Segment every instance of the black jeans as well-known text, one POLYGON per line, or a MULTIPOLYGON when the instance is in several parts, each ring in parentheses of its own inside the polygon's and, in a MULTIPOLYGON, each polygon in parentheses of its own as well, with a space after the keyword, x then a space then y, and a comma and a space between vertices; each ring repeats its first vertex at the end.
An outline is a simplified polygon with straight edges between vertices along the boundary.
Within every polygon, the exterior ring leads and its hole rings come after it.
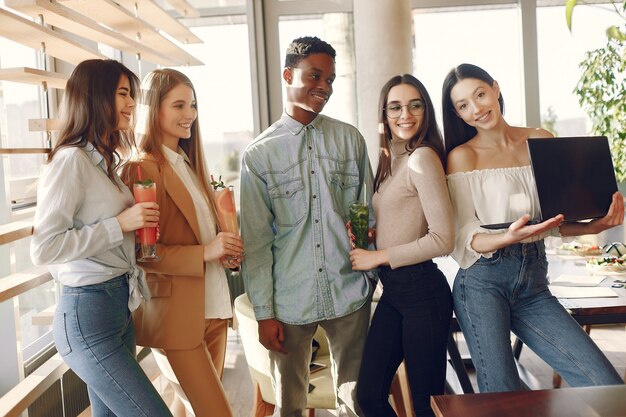
POLYGON ((444 393, 447 359, 446 351, 447 341, 452 313, 452 300, 450 288, 444 275, 431 260, 421 263, 391 270, 388 266, 379 268, 379 275, 384 287, 383 294, 376 308, 368 334, 361 364, 360 373, 357 385, 357 400, 365 417, 384 417, 396 415, 389 403, 389 392, 392 381, 399 365, 404 358, 416 416, 434 416, 430 406, 430 396, 444 393))

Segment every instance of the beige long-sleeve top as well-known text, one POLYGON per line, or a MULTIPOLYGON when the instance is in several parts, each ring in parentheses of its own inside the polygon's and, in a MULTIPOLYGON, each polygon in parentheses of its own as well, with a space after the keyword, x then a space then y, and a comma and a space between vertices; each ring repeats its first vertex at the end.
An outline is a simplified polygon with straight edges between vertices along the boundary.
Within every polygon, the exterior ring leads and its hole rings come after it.
POLYGON ((391 176, 387 177, 373 197, 373 204, 377 227, 376 243, 379 250, 386 249, 388 253, 390 266, 394 269, 403 266, 415 264, 448 254, 452 251, 454 244, 454 234, 453 211, 449 196, 442 164, 434 150, 428 147, 420 147, 409 155, 404 148, 404 143, 393 143, 392 150, 395 156, 392 162, 391 176))

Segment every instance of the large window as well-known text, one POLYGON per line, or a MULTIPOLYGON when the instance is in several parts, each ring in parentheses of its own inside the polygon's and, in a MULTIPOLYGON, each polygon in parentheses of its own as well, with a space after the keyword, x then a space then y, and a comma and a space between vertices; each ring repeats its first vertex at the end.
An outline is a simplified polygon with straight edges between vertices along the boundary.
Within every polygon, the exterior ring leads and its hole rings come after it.
MULTIPOLYGON (((20 375, 23 363, 27 362, 52 341, 50 321, 42 317, 42 312, 55 304, 55 291, 53 283, 49 282, 33 290, 0 304, 0 333, 3 344, 0 349, 3 356, 3 363, 1 367, 0 390, 5 392, 20 375)), ((39 86, 7 81, 0 81, 0 148, 40 148, 46 146, 46 135, 40 132, 29 132, 28 119, 40 119, 44 113, 42 90, 39 86)), ((0 169, 2 180, 0 187, 0 220, 2 224, 23 219, 32 216, 36 190, 36 181, 45 157, 40 154, 1 154, 0 169)), ((0 279, 14 273, 24 271, 32 267, 29 250, 30 238, 25 238, 9 244, 0 245, 0 279)), ((0 67, 5 68, 26 67, 37 68, 36 53, 31 49, 15 43, 4 38, 0 38, 0 67)))
POLYGON ((492 9, 476 9, 467 7, 462 9, 415 9, 413 16, 415 42, 414 59, 414 75, 422 81, 428 90, 439 116, 441 103, 441 88, 445 76, 451 68, 462 63, 472 63, 485 69, 499 82, 505 102, 505 116, 510 124, 523 124, 523 110, 524 106, 522 61, 519 12, 516 7, 509 6, 492 9))
POLYGON ((181 67, 177 69, 189 76, 194 85, 197 94, 200 127, 202 135, 205 155, 210 172, 216 177, 221 175, 226 183, 238 185, 241 155, 244 149, 254 136, 253 107, 249 50, 248 27, 245 16, 231 16, 200 19, 192 30, 205 43, 185 45, 185 49, 204 63, 204 66, 181 67))
MULTIPOLYGON (((330 43, 337 52, 336 61, 336 78, 333 84, 333 95, 324 109, 323 113, 356 126, 357 115, 356 102, 356 76, 352 15, 348 13, 328 13, 319 15, 281 16, 279 20, 279 34, 280 68, 284 67, 285 52, 290 42, 297 37, 305 36, 316 36, 330 43)), ((282 88, 282 102, 286 102, 285 89, 282 88)))
MULTIPOLYGON (((6 148, 16 148, 41 147, 45 146, 44 135, 40 132, 29 132, 28 119, 38 119, 42 117, 42 109, 40 93, 40 86, 6 81, 0 81, 0 125, 1 147, 6 148)), ((13 207, 34 202, 34 182, 38 175, 39 169, 44 158, 40 155, 11 155, 4 157, 4 169, 3 176, 8 181, 7 188, 9 202, 13 207)), ((0 38, 0 64, 2 68, 26 67, 37 68, 35 52, 31 49, 18 44, 4 38, 0 38)))
POLYGON ((554 119, 554 129, 559 136, 578 135, 587 134, 591 125, 584 111, 580 107, 578 99, 573 92, 582 73, 578 66, 584 58, 585 52, 604 46, 607 40, 605 30, 609 25, 622 23, 611 5, 598 5, 588 6, 578 5, 573 16, 573 31, 569 31, 566 24, 564 6, 537 8, 537 25, 541 115, 543 120, 554 119))

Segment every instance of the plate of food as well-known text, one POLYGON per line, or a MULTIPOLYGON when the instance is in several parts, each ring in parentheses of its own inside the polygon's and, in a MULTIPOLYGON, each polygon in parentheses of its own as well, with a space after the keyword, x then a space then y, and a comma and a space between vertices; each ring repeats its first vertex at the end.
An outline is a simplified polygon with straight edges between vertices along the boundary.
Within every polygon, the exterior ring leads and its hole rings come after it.
POLYGON ((602 254, 602 249, 600 246, 583 243, 572 242, 570 243, 565 243, 560 246, 556 249, 556 253, 559 255, 589 256, 597 256, 602 254))
POLYGON ((604 253, 605 253, 612 256, 619 257, 626 255, 626 245, 623 244, 625 243, 618 242, 614 242, 609 244, 604 245, 602 249, 603 249, 604 253))
POLYGON ((606 275, 622 274, 626 273, 626 256, 620 257, 616 257, 606 256, 604 257, 596 257, 587 259, 586 268, 591 272, 595 274, 608 274, 606 275))

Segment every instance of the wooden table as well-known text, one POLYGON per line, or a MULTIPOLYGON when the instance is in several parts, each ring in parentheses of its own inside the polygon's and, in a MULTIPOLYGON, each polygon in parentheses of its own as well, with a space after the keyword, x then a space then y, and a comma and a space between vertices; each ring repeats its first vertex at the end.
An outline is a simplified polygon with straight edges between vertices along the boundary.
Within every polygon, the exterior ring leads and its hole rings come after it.
MULTIPOLYGON (((577 322, 582 325, 626 323, 626 288, 610 288, 619 296, 611 298, 560 299, 561 304, 566 308, 577 322)), ((465 366, 468 359, 461 358, 455 341, 453 337, 454 333, 461 331, 457 322, 453 317, 451 325, 451 331, 448 343, 448 352, 451 364, 457 377, 463 393, 474 393, 465 366)), ((585 259, 580 257, 566 257, 554 255, 548 255, 549 269, 548 274, 551 279, 556 279, 560 274, 586 275, 590 272, 585 268, 585 259)), ((536 389, 533 376, 526 372, 522 367, 518 366, 523 382, 530 388, 536 389)), ((451 265, 443 264, 438 261, 439 266, 444 272, 451 285, 454 279, 454 269, 451 265)), ((599 285, 610 287, 615 279, 626 279, 626 274, 617 276, 609 276, 599 285)), ((516 359, 520 358, 523 344, 518 338, 512 348, 516 359)), ((622 414, 626 417, 626 408, 622 414)), ((448 384, 449 389, 454 384, 448 384)))
MULTIPOLYGON (((611 298, 592 298, 570 299, 559 299, 560 302, 581 325, 592 324, 607 324, 626 323, 626 290, 623 286, 620 288, 610 288, 619 296, 611 298)), ((549 278, 554 279, 563 274, 587 275, 589 272, 585 267, 586 260, 582 258, 567 259, 566 257, 555 255, 548 255, 549 267, 549 278)), ((615 279, 626 280, 626 274, 612 276, 610 275, 599 285, 607 287, 611 287, 615 279)))
POLYGON ((626 386, 609 386, 529 391, 498 393, 431 396, 431 406, 437 417, 622 417, 626 415, 626 386))

